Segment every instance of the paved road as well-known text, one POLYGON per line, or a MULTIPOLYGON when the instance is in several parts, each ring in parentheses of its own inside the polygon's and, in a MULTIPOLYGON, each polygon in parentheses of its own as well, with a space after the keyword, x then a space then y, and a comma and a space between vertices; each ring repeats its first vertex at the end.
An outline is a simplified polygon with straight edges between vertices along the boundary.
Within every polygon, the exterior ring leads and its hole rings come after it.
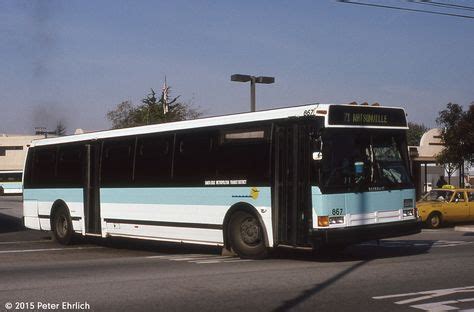
MULTIPOLYGON (((99 240, 82 241, 66 247, 54 243, 49 234, 35 231, 22 230, 12 217, 8 217, 0 210, 0 229, 7 223, 7 229, 0 230, 0 311, 6 311, 9 302, 19 311, 48 311, 63 304, 76 304, 75 308, 88 308, 95 311, 221 311, 259 310, 268 311, 304 310, 311 311, 410 311, 459 310, 474 311, 474 233, 455 232, 452 228, 425 231, 418 235, 382 241, 380 245, 372 242, 351 247, 341 253, 313 256, 306 252, 280 251, 263 261, 242 260, 238 258, 221 257, 217 248, 187 246, 126 240, 103 241, 99 240)), ((0 207, 6 206, 1 200, 0 207)))

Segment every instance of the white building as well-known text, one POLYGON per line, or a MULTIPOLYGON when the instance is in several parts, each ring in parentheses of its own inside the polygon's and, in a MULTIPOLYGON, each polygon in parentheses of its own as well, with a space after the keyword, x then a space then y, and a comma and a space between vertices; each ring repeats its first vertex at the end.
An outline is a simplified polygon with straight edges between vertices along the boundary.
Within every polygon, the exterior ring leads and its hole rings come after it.
POLYGON ((18 135, 0 134, 0 171, 23 170, 23 168, 27 150, 27 147, 33 140, 45 138, 43 135, 18 135))

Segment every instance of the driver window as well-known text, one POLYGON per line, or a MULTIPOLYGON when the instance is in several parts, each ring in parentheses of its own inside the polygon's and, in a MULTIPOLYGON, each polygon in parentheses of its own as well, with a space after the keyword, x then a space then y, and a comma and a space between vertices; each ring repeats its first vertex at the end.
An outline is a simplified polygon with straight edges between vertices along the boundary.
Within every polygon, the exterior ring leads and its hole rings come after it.
POLYGON ((474 202, 474 191, 470 191, 472 192, 468 192, 468 198, 469 202, 474 202))
POLYGON ((456 193, 455 197, 455 201, 458 202, 465 202, 464 193, 460 192, 456 193))

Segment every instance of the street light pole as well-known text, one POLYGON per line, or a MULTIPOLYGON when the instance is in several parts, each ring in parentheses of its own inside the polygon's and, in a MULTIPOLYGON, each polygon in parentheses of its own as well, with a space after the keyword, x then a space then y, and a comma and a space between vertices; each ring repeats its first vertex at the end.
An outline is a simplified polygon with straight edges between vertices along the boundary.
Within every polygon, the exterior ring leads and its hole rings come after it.
POLYGON ((251 100, 250 107, 251 112, 255 112, 256 110, 256 91, 255 87, 256 81, 256 77, 252 76, 250 82, 250 96, 251 100))
POLYGON ((236 74, 232 74, 234 75, 231 75, 231 81, 243 82, 247 82, 250 81, 250 111, 255 113, 256 109, 256 86, 255 88, 256 83, 270 84, 274 83, 275 79, 274 77, 270 77, 262 76, 257 77, 249 75, 236 74))

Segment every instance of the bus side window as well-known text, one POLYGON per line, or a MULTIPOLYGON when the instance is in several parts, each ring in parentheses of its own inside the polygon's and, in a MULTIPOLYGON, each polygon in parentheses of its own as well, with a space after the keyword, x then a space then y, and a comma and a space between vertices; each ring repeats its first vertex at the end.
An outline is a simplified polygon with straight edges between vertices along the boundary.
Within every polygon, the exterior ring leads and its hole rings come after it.
POLYGON ((133 163, 133 159, 135 144, 135 138, 126 138, 128 139, 110 140, 104 141, 102 151, 101 174, 101 186, 105 187, 112 186, 128 186, 132 183, 133 163))
POLYGON ((58 180, 62 185, 70 187, 79 187, 79 188, 83 186, 83 161, 84 149, 83 145, 70 145, 68 146, 60 146, 58 155, 57 176, 58 180))
POLYGON ((139 185, 150 186, 159 186, 169 183, 171 179, 171 165, 172 155, 173 135, 152 135, 154 136, 138 137, 135 160, 135 166, 134 183, 139 185))
POLYGON ((247 184, 267 184, 270 180, 270 145, 267 136, 268 129, 242 129, 240 130, 222 131, 216 155, 217 179, 232 180, 247 180, 247 184))
POLYGON ((174 160, 174 167, 173 169, 174 175, 173 179, 182 183, 193 185, 203 185, 205 180, 214 179, 215 175, 215 167, 213 142, 215 141, 216 133, 211 131, 200 131, 200 132, 181 134, 176 136, 176 142, 174 160))
POLYGON ((57 147, 38 148, 35 150, 33 163, 32 174, 32 186, 37 188, 46 187, 50 187, 55 185, 56 173, 56 169, 57 147))

